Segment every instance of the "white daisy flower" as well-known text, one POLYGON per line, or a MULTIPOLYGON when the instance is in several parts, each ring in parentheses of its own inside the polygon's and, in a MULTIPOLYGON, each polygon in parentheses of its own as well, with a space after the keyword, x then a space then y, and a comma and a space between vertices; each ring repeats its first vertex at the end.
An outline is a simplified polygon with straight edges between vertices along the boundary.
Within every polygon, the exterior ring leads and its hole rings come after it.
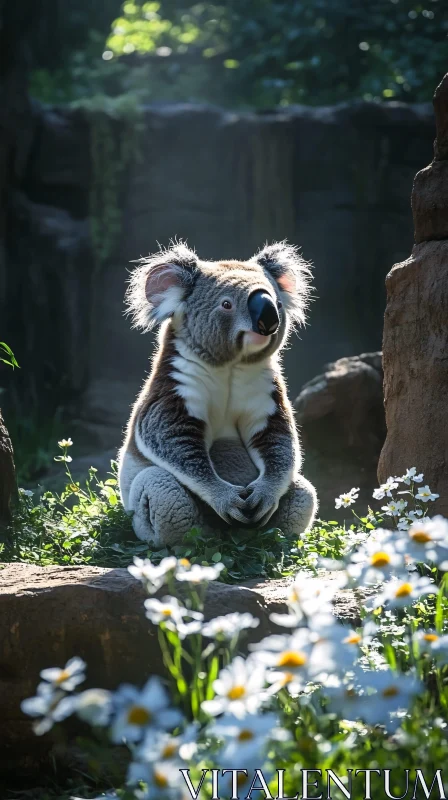
POLYGON ((268 669, 266 680, 272 684, 271 693, 283 687, 293 683, 292 691, 296 692, 299 685, 302 689, 309 679, 308 671, 313 644, 311 631, 307 628, 299 628, 291 634, 277 635, 272 635, 251 646, 254 659, 268 669))
POLYGON ((412 482, 419 483, 423 481, 423 473, 417 474, 417 471, 415 467, 410 467, 412 468, 407 469, 405 473, 399 480, 404 483, 408 485, 412 482))
POLYGON ((392 497, 392 491, 398 487, 398 478, 389 477, 385 483, 378 488, 374 490, 373 494, 373 498, 380 500, 384 498, 385 496, 392 497))
POLYGON ((432 563, 437 565, 441 562, 448 558, 448 521, 439 515, 431 519, 425 518, 413 522, 409 528, 406 536, 400 538, 397 542, 397 547, 404 553, 407 558, 419 563, 432 563))
POLYGON ((264 665, 258 662, 252 657, 245 659, 238 655, 227 667, 220 671, 218 679, 213 684, 213 688, 216 694, 215 699, 202 702, 202 707, 205 713, 215 716, 225 712, 231 713, 238 717, 243 717, 248 713, 255 713, 264 699, 265 671, 264 665))
POLYGON ((338 509, 344 507, 348 507, 355 503, 358 498, 359 492, 359 488, 352 488, 348 493, 342 494, 337 498, 335 500, 335 508, 338 509))
POLYGON ((278 717, 273 713, 245 715, 242 719, 230 714, 225 714, 208 726, 207 733, 219 739, 224 740, 224 745, 220 751, 219 760, 224 764, 230 763, 239 757, 241 764, 251 763, 256 760, 261 761, 269 741, 289 738, 287 732, 279 727, 278 717))
POLYGON ((45 734, 53 727, 54 723, 61 721, 71 714, 71 710, 66 706, 65 707, 60 703, 67 699, 64 692, 60 689, 55 689, 51 684, 42 682, 38 686, 36 692, 36 696, 23 700, 21 704, 21 709, 23 713, 37 719, 33 724, 34 733, 39 736, 45 734))
POLYGON ((135 786, 141 782, 145 784, 145 790, 144 795, 136 794, 137 797, 141 797, 145 800, 152 798, 157 798, 157 800, 182 800, 189 797, 180 768, 184 766, 181 761, 152 761, 145 763, 134 761, 129 764, 127 775, 127 784, 131 786, 135 786), (185 787, 185 793, 181 790, 185 787))
POLYGON ((414 509, 416 510, 411 510, 407 512, 406 513, 406 517, 413 521, 415 521, 420 518, 423 517, 423 511, 420 509, 414 509))
POLYGON ((347 573, 351 579, 365 585, 374 585, 405 568, 403 553, 396 550, 396 540, 391 531, 378 529, 361 547, 358 551, 350 554, 350 560, 347 569, 347 573))
POLYGON ((298 619, 309 618, 313 617, 317 613, 332 613, 333 609, 333 602, 336 594, 345 584, 345 575, 343 574, 334 577, 329 581, 319 580, 298 574, 291 585, 289 586, 286 601, 291 610, 295 613, 298 619))
POLYGON ((366 606, 372 608, 376 608, 386 604, 389 609, 406 607, 426 594, 433 594, 437 591, 433 583, 428 577, 421 577, 407 576, 406 578, 400 579, 394 579, 385 584, 381 592, 376 597, 367 599, 366 606))
POLYGON ((434 501, 439 498, 440 495, 431 491, 428 485, 420 487, 416 495, 416 500, 418 500, 425 503, 430 501, 434 501))
POLYGON ((400 724, 402 720, 398 715, 400 711, 407 712, 415 698, 424 691, 424 684, 413 674, 397 674, 390 670, 380 670, 373 672, 367 672, 363 674, 362 682, 367 694, 367 701, 361 716, 365 722, 372 725, 383 725, 388 732, 393 732, 400 724))
POLYGON ((112 693, 106 690, 100 689, 88 689, 83 692, 66 697, 61 702, 62 709, 68 716, 74 713, 82 720, 93 726, 104 727, 108 725, 113 711, 112 693))
MULTIPOLYGON (((203 620, 203 613, 192 611, 181 605, 176 597, 168 596, 164 596, 161 601, 155 598, 146 599, 144 603, 147 618, 154 624, 159 625, 162 623, 170 630, 178 630, 182 625, 184 617, 191 617, 193 621, 200 622, 203 620)), ((184 626, 184 633, 193 632, 184 626)), ((194 632, 197 632, 201 626, 196 626, 194 632)))
POLYGON ((329 701, 328 710, 344 719, 356 721, 360 719, 370 725, 380 725, 385 726, 388 732, 393 732, 401 722, 399 711, 406 712, 415 697, 423 691, 423 684, 412 674, 407 675, 397 674, 388 669, 368 672, 356 670, 352 678, 345 682, 341 682, 325 687, 324 692, 329 701))
POLYGON ((134 564, 128 567, 128 570, 132 576, 143 583, 147 592, 153 594, 159 590, 166 582, 170 574, 176 569, 177 561, 175 557, 169 557, 165 558, 157 565, 153 564, 150 560, 134 557, 134 564))
POLYGON ((436 641, 434 641, 431 648, 431 652, 436 661, 438 665, 445 666, 448 662, 448 634, 446 634, 438 637, 436 641))
POLYGON ((340 674, 342 676, 349 670, 353 669, 354 665, 360 654, 360 646, 363 642, 362 635, 352 630, 348 629, 337 621, 333 615, 331 620, 324 617, 321 622, 317 620, 313 621, 312 635, 313 645, 307 668, 309 678, 320 682, 326 680, 328 676, 340 674))
POLYGON ((59 441, 58 440, 58 445, 60 448, 64 448, 71 447, 73 444, 73 442, 71 438, 67 438, 69 439, 63 439, 59 441))
POLYGON ((407 501, 401 500, 392 501, 386 505, 381 507, 382 511, 388 516, 400 516, 408 505, 407 501))
POLYGON ((34 493, 33 491, 22 488, 19 488, 18 490, 20 495, 30 498, 33 497, 34 493))
POLYGON ((418 644, 418 648, 420 653, 431 653, 434 645, 442 638, 435 631, 429 630, 430 631, 419 630, 414 633, 413 638, 418 644))
POLYGON ((178 563, 178 567, 175 576, 178 581, 196 584, 204 583, 218 579, 221 572, 224 568, 224 564, 220 563, 210 566, 204 566, 197 564, 191 564, 185 559, 178 563))
POLYGON ((140 692, 135 686, 126 684, 120 687, 115 694, 113 699, 117 710, 116 716, 111 729, 111 738, 114 743, 120 743, 124 741, 135 742, 140 741, 145 733, 149 730, 170 730, 182 722, 182 715, 178 710, 170 707, 170 698, 160 679, 156 676, 152 676, 140 692))
POLYGON ((401 517, 398 522, 397 525, 397 529, 403 531, 407 531, 411 524, 411 520, 406 517, 401 517))
POLYGON ((80 657, 74 657, 68 661, 63 669, 57 668, 48 668, 41 671, 40 676, 55 688, 59 688, 65 691, 72 691, 81 683, 85 680, 85 674, 86 664, 80 657))
POLYGON ((155 761, 172 761, 179 758, 184 761, 190 761, 197 750, 197 740, 199 729, 199 723, 191 723, 186 728, 184 732, 180 735, 175 737, 165 732, 155 732, 151 730, 147 733, 142 743, 135 752, 136 761, 143 763, 149 763, 155 761))
POLYGON ((208 638, 230 639, 239 635, 241 631, 251 628, 257 628, 261 621, 248 612, 241 613, 235 612, 226 615, 215 617, 202 626, 202 634, 208 638))

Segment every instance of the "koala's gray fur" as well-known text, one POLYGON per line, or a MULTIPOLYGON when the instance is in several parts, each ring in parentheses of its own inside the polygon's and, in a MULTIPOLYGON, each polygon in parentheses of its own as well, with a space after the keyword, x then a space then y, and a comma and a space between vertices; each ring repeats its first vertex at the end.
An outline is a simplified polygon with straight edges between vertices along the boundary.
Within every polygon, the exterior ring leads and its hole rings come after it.
POLYGON ((135 325, 146 331, 162 322, 158 349, 151 372, 135 404, 119 459, 120 490, 125 508, 132 513, 135 535, 155 546, 178 543, 189 529, 197 524, 211 534, 218 528, 241 525, 280 527, 288 537, 298 535, 311 525, 318 507, 314 487, 300 475, 301 453, 292 411, 281 372, 279 353, 292 327, 303 322, 309 289, 309 268, 293 247, 282 242, 266 247, 248 261, 205 262, 181 242, 142 261, 132 275, 126 299, 135 325), (279 328, 268 337, 253 332, 248 307, 248 297, 259 289, 266 293, 278 310, 279 328))

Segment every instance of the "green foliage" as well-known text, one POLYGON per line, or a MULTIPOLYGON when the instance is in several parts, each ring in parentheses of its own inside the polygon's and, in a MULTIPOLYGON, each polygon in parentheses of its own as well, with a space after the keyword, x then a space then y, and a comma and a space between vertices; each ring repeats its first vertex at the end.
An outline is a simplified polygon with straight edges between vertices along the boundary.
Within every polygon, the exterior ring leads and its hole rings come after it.
POLYGON ((446 37, 448 21, 442 17, 442 3, 432 0, 425 5, 411 0, 376 0, 367 4, 362 0, 313 0, 309 2, 271 2, 267 0, 229 0, 224 3, 171 2, 139 2, 126 0, 122 16, 114 21, 106 47, 107 57, 132 53, 155 54, 161 61, 178 60, 182 70, 194 58, 200 60, 210 79, 208 99, 229 99, 237 103, 261 105, 304 103, 331 103, 362 95, 366 98, 428 100, 446 68, 446 37))
POLYGON ((316 563, 320 557, 339 558, 346 549, 351 539, 350 534, 335 522, 328 523, 318 520, 314 528, 298 541, 291 541, 278 529, 274 528, 264 531, 237 529, 230 532, 216 533, 211 540, 197 528, 192 529, 186 536, 182 544, 157 551, 149 551, 148 557, 155 563, 172 554, 178 558, 186 558, 192 563, 211 565, 220 562, 226 566, 219 579, 228 583, 238 583, 253 578, 278 578, 293 574, 300 569, 316 573, 316 563))
POLYGON ((125 0, 120 17, 112 21, 110 34, 105 44, 101 33, 86 29, 86 50, 74 49, 56 69, 39 69, 33 73, 32 87, 34 94, 47 102, 66 102, 97 94, 113 95, 134 93, 140 101, 195 100, 238 106, 265 107, 295 103, 328 104, 361 97, 378 100, 428 101, 446 69, 446 42, 448 23, 441 0, 372 0, 311 0, 307 2, 272 2, 268 0, 229 0, 213 3, 185 0, 150 2, 125 0))
POLYGON ((13 447, 17 478, 20 485, 26 485, 39 479, 46 473, 52 464, 53 460, 54 441, 62 435, 62 423, 58 412, 51 418, 42 416, 35 410, 31 410, 28 414, 24 413, 5 414, 5 419, 13 447))
POLYGON ((8 537, 0 547, 0 561, 20 561, 45 566, 55 564, 67 565, 78 564, 93 564, 110 567, 127 566, 134 556, 146 552, 147 547, 138 542, 133 535, 130 518, 124 512, 117 488, 116 465, 112 462, 110 477, 104 481, 98 479, 94 468, 90 469, 84 485, 73 479, 68 465, 72 459, 67 455, 68 444, 63 440, 60 444, 64 454, 54 459, 65 463, 67 481, 64 490, 60 493, 46 491, 35 503, 32 491, 19 489, 19 500, 8 537))
POLYGON ((0 362, 4 363, 12 368, 19 367, 19 365, 10 347, 4 342, 0 342, 0 362), (3 356, 1 355, 2 351, 4 354, 3 356))
MULTIPOLYGON (((312 531, 298 541, 289 540, 276 528, 265 531, 236 530, 217 534, 210 540, 196 527, 186 535, 182 544, 157 551, 147 550, 149 546, 136 540, 132 530, 131 517, 124 512, 119 495, 116 472, 116 463, 112 462, 110 476, 104 481, 98 479, 96 469, 91 468, 84 484, 74 480, 70 471, 69 440, 59 441, 62 454, 53 459, 66 465, 66 484, 61 492, 45 491, 40 497, 29 490, 19 489, 19 502, 14 515, 10 536, 0 549, 0 561, 21 561, 42 565, 92 564, 107 567, 128 566, 134 555, 147 556, 156 563, 169 554, 188 559, 192 564, 211 565, 222 562, 225 566, 220 579, 228 583, 238 583, 251 578, 276 578, 293 574, 299 569, 315 572, 319 557, 339 558, 351 544, 354 534, 333 522, 326 523, 318 521, 312 531)), ((36 469, 38 464, 47 468, 50 462, 50 451, 40 447, 32 458, 31 450, 24 453, 18 448, 18 460, 21 476, 36 469)), ((32 427, 26 432, 22 424, 23 441, 27 441, 36 428, 32 427)), ((13 427, 13 442, 17 432, 13 427)))
POLYGON ((100 267, 109 260, 114 253, 120 237, 122 221, 122 196, 126 174, 131 164, 140 158, 139 139, 142 128, 142 118, 141 109, 134 94, 120 96, 113 98, 103 94, 99 94, 72 102, 72 108, 83 110, 89 121, 91 162, 93 171, 90 193, 90 223, 92 243, 97 267, 100 267))

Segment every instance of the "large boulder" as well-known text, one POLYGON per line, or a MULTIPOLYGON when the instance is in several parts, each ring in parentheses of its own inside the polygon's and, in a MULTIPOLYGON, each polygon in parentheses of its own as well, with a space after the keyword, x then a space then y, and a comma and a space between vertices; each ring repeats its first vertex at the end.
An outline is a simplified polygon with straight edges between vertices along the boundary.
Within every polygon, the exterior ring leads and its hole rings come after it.
POLYGON ((431 165, 416 175, 412 197, 416 242, 410 258, 394 266, 386 279, 387 303, 384 324, 383 350, 385 402, 387 429, 387 437, 379 463, 378 476, 381 481, 393 474, 400 474, 408 467, 414 466, 425 474, 425 481, 441 496, 434 509, 448 514, 448 429, 446 423, 448 387, 447 355, 448 351, 448 195, 446 188, 448 177, 448 78, 447 74, 436 91, 434 101, 437 135, 434 151, 435 157, 431 165))
MULTIPOLYGON (((2 721, 0 727, 0 778, 20 772, 24 775, 33 773, 49 764, 56 752, 62 761, 68 752, 61 747, 61 738, 50 734, 38 739, 32 732, 30 720, 21 713, 20 700, 34 694, 41 670, 48 666, 63 665, 73 655, 80 655, 88 663, 88 680, 86 685, 113 689, 125 681, 141 684, 151 674, 164 674, 156 630, 145 617, 143 605, 145 594, 140 584, 124 569, 104 569, 93 567, 40 567, 24 564, 12 564, 2 567, 0 584, 0 706, 2 710, 2 721)), ((259 628, 250 632, 248 642, 264 637, 275 629, 268 617, 272 611, 286 612, 285 599, 289 580, 253 583, 247 586, 232 586, 219 583, 210 584, 207 595, 205 612, 208 619, 219 615, 242 610, 248 611, 261 620, 259 628)), ((360 598, 349 591, 342 591, 337 598, 335 612, 344 622, 358 622, 360 598)), ((331 574, 319 581, 332 580, 335 576, 331 574)))
POLYGON ((366 507, 376 483, 377 464, 386 433, 384 413, 382 384, 383 378, 381 352, 376 352, 339 360, 325 366, 324 372, 305 384, 295 403, 296 417, 300 427, 305 459, 304 472, 316 487, 320 504, 320 515, 323 519, 347 517, 347 511, 336 512, 334 498, 353 487, 360 487, 360 508, 366 507))

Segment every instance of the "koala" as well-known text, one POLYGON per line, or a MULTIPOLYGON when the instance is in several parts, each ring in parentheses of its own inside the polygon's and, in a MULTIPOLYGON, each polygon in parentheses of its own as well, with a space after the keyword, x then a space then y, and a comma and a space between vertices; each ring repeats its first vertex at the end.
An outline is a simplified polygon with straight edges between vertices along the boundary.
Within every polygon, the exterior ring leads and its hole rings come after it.
POLYGON ((278 527, 288 536, 297 536, 312 524, 318 507, 314 487, 300 474, 301 454, 298 436, 281 369, 280 352, 292 328, 303 323, 309 291, 310 271, 295 247, 283 242, 267 246, 247 261, 203 261, 182 242, 142 260, 132 273, 126 297, 134 326, 146 331, 160 324, 159 341, 151 371, 133 407, 123 447, 119 454, 119 481, 123 507, 133 515, 133 526, 137 537, 157 548, 178 543, 189 529, 197 525, 209 534, 235 527, 278 527))

